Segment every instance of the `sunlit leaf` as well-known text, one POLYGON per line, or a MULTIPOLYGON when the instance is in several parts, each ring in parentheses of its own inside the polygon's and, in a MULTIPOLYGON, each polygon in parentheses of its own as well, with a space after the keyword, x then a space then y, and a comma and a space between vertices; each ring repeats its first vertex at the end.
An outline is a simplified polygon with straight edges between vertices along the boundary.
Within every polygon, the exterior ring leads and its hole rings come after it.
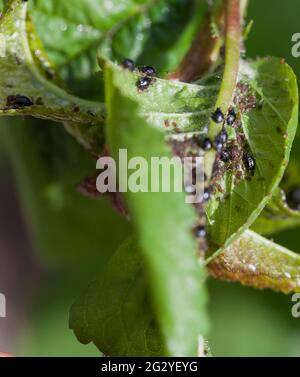
MULTIPOLYGON (((72 122, 76 124, 84 124, 83 128, 75 126, 70 128, 78 139, 82 143, 89 149, 100 148, 102 141, 101 125, 104 109, 100 104, 83 100, 69 94, 51 81, 50 67, 45 59, 43 69, 39 66, 40 61, 35 58, 31 50, 30 39, 34 38, 30 20, 26 23, 27 9, 27 2, 20 0, 10 0, 7 5, 5 11, 0 21, 0 27, 1 37, 4 48, 4 56, 0 57, 0 115, 10 116, 17 115, 29 115, 44 119, 49 119, 64 122, 72 122)), ((40 58, 43 51, 35 49, 34 54, 40 58)))

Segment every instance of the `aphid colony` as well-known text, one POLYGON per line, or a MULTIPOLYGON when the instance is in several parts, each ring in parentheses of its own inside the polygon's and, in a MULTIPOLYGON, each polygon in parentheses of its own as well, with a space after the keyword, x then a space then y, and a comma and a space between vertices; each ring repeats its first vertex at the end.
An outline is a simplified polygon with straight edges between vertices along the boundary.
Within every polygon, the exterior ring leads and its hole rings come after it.
MULTIPOLYGON (((189 156, 196 156, 199 152, 199 148, 205 151, 208 151, 214 148, 217 152, 217 158, 215 162, 213 173, 209 183, 209 186, 205 185, 202 200, 202 204, 195 205, 198 215, 198 223, 193 229, 194 236, 198 239, 201 245, 200 250, 207 250, 207 244, 206 239, 207 233, 206 224, 206 218, 203 204, 209 200, 214 191, 213 187, 223 190, 217 183, 220 177, 224 172, 225 166, 233 160, 237 160, 243 164, 245 170, 253 174, 255 167, 255 159, 249 152, 240 147, 245 142, 240 134, 236 145, 230 140, 228 140, 228 134, 225 128, 225 124, 233 128, 237 120, 237 114, 234 108, 230 107, 227 114, 222 113, 221 108, 217 108, 211 115, 212 121, 218 124, 223 124, 222 131, 211 141, 207 136, 204 140, 200 140, 195 136, 180 141, 173 139, 171 142, 174 154, 182 158, 189 156), (221 170, 219 168, 219 162, 223 164, 221 170)), ((154 81, 157 74, 155 68, 148 66, 136 67, 135 63, 129 59, 125 59, 122 63, 122 67, 133 72, 139 72, 141 76, 136 83, 137 89, 140 91, 146 91, 154 81)), ((193 181, 196 181, 196 175, 193 170, 193 181)), ((237 177, 242 173, 236 172, 237 177)), ((206 177, 204 173, 204 181, 206 177)))
POLYGON ((124 59, 121 65, 125 69, 127 69, 133 72, 137 71, 143 76, 137 81, 136 85, 139 91, 144 91, 149 88, 149 87, 154 81, 157 74, 155 67, 147 66, 136 67, 135 63, 130 59, 124 59))
MULTIPOLYGON (((214 141, 214 145, 215 149, 219 152, 219 157, 222 162, 226 163, 230 161, 232 157, 230 149, 224 147, 228 140, 228 135, 224 127, 221 131, 216 137, 214 141)), ((247 171, 253 172, 255 168, 256 163, 254 158, 247 150, 243 154, 243 160, 244 166, 247 171)), ((215 123, 219 124, 225 122, 225 116, 220 108, 218 108, 212 113, 211 118, 215 123)), ((237 115, 234 108, 230 108, 227 115, 226 120, 227 125, 233 126, 237 118, 237 115)), ((209 139, 205 139, 203 145, 204 150, 210 149, 207 147, 213 145, 209 139)))
MULTIPOLYGON (((245 148, 245 139, 243 134, 238 131, 238 127, 236 127, 236 140, 229 140, 228 134, 225 128, 225 123, 229 126, 233 127, 237 121, 237 115, 234 108, 230 108, 227 115, 225 116, 220 108, 218 108, 212 113, 211 118, 215 123, 219 124, 223 123, 223 128, 213 141, 206 137, 200 144, 201 148, 205 151, 208 151, 214 148, 217 152, 217 157, 214 164, 212 175, 210 179, 209 186, 205 187, 203 195, 203 202, 201 203, 207 202, 214 191, 216 189, 224 193, 224 191, 218 182, 227 169, 226 167, 230 162, 230 167, 235 173, 236 185, 243 175, 243 174, 240 170, 242 165, 246 171, 253 175, 256 163, 254 158, 245 148)), ((207 230, 205 224, 205 215, 203 211, 203 205, 197 205, 196 208, 199 216, 198 220, 198 224, 194 227, 193 232, 201 244, 201 250, 206 250, 203 246, 206 242, 207 230)))

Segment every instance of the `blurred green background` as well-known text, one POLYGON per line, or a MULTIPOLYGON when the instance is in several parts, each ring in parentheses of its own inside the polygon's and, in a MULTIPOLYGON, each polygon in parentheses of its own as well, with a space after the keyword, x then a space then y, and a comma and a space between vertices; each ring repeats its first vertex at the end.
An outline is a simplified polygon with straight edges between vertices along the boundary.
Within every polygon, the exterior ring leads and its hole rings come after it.
MULTIPOLYGON (((15 120, 7 122, 1 120, 0 135, 0 170, 1 174, 0 189, 0 288, 8 297, 8 319, 0 319, 0 350, 23 356, 72 356, 99 355, 94 345, 82 346, 68 328, 68 311, 73 301, 106 263, 109 257, 129 232, 129 225, 113 211, 107 201, 84 198, 73 189, 84 177, 81 172, 95 173, 93 160, 87 156, 83 158, 82 150, 65 132, 61 126, 35 120, 15 120)), ((238 285, 209 280, 209 286, 212 329, 209 339, 213 354, 217 356, 300 356, 300 319, 294 319, 291 315, 291 297, 269 291, 258 291, 238 285)), ((300 0, 250 0, 248 19, 254 19, 254 24, 247 43, 247 54, 251 57, 271 55, 284 57, 300 78, 300 60, 291 56, 291 36, 300 30, 300 0)), ((277 234, 274 240, 299 253, 299 228, 277 234)), ((293 152, 293 158, 300 156, 300 143, 296 140, 293 152)))

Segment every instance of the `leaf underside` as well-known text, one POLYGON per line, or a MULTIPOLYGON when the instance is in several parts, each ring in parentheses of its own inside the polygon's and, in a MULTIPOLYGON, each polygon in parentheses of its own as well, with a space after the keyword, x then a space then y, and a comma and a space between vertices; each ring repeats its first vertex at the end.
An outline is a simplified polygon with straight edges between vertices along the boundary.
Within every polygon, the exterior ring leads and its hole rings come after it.
POLYGON ((236 241, 235 241, 208 265, 209 274, 216 278, 224 280, 237 282, 260 289, 268 288, 285 293, 300 292, 300 256, 287 250, 287 249, 272 242, 251 231, 247 231, 236 241))

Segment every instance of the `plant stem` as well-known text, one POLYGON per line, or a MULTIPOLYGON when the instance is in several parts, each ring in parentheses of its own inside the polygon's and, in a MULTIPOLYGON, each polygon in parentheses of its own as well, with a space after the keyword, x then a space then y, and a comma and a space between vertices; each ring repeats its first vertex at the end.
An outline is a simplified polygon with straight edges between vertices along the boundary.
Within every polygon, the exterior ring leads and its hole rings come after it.
POLYGON ((167 76, 167 79, 185 82, 191 82, 200 78, 209 71, 219 58, 219 52, 222 45, 222 36, 213 35, 211 30, 212 20, 214 20, 219 30, 223 31, 224 27, 225 11, 224 2, 217 2, 210 10, 206 16, 207 19, 201 28, 187 53, 178 68, 173 72, 167 76))
MULTIPOLYGON (((225 37, 225 64, 224 73, 220 90, 216 103, 215 108, 221 108, 222 112, 226 114, 231 103, 236 86, 239 68, 241 34, 241 23, 240 0, 225 0, 226 4, 225 37)), ((209 137, 213 140, 221 130, 223 124, 216 124, 212 120, 209 129, 209 137)))
POLYGON ((245 18, 247 11, 249 0, 241 0, 240 2, 240 6, 241 20, 243 20, 245 18))

